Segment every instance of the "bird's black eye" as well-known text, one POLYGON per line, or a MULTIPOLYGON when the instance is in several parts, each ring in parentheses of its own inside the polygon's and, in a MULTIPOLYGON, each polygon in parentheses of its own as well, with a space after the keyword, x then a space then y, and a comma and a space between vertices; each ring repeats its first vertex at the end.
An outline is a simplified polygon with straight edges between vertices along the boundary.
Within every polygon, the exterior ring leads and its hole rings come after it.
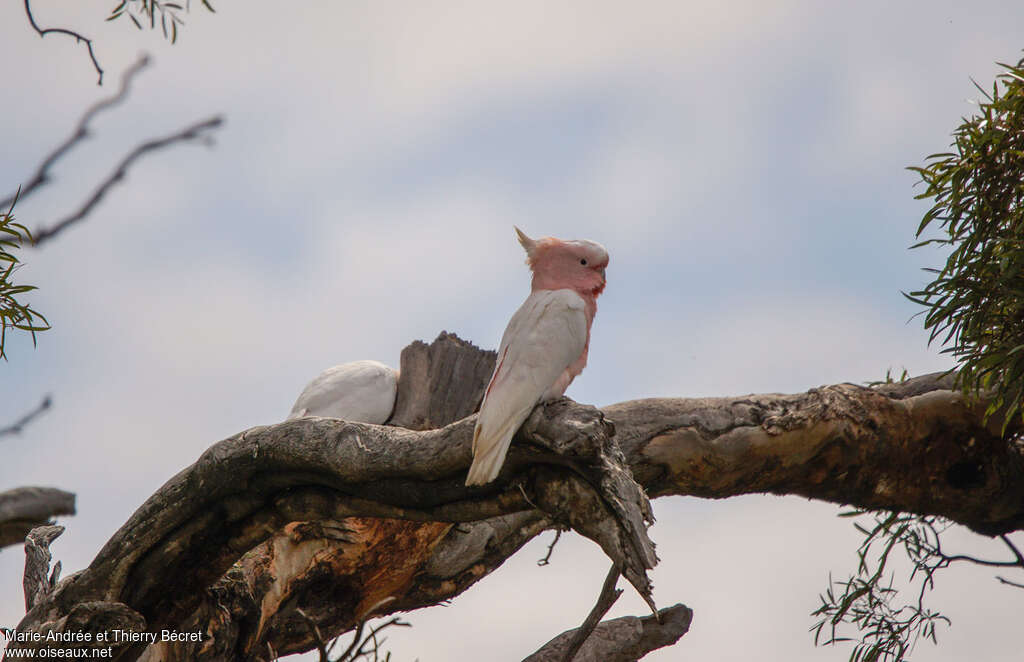
POLYGON ((587 261, 585 258, 581 258, 580 260, 580 264, 583 266, 585 266, 587 265, 587 261))

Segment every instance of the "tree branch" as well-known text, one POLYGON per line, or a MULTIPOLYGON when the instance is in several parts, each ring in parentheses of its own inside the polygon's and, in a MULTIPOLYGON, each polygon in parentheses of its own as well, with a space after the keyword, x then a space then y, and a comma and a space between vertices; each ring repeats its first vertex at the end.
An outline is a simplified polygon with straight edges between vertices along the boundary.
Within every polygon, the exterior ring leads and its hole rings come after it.
MULTIPOLYGON (((29 196, 42 186, 51 181, 50 168, 78 143, 90 135, 90 122, 100 113, 118 105, 127 97, 134 77, 150 63, 150 57, 143 55, 122 74, 120 89, 115 94, 90 106, 81 117, 73 133, 45 157, 31 177, 20 189, 20 198, 29 196)), ((13 202, 17 194, 0 200, 0 207, 7 207, 13 202)))
POLYGON ((30 0, 24 0, 24 5, 27 17, 32 28, 38 33, 41 38, 49 34, 63 34, 76 39, 79 43, 83 42, 86 44, 90 58, 98 75, 98 85, 102 85, 103 75, 103 71, 94 53, 91 40, 74 31, 61 28, 55 28, 41 29, 35 21, 30 5, 30 0))
MULTIPOLYGON (((222 116, 215 116, 191 125, 177 132, 164 137, 147 141, 137 146, 122 159, 115 168, 94 190, 86 201, 75 211, 48 227, 41 227, 32 232, 33 245, 37 246, 52 238, 66 228, 87 216, 113 186, 125 178, 131 165, 144 154, 171 146, 175 143, 192 141, 209 142, 209 133, 224 123, 222 116)), ((101 113, 119 105, 127 98, 136 75, 150 64, 149 56, 142 56, 122 74, 121 86, 116 93, 91 105, 82 116, 71 135, 44 158, 31 177, 20 189, 21 198, 30 195, 52 180, 51 169, 63 157, 80 142, 92 134, 90 124, 101 113)), ((9 206, 18 195, 14 194, 0 200, 0 207, 9 206)), ((29 6, 26 0, 27 11, 29 6)))
POLYGON ((50 395, 46 395, 41 402, 36 408, 24 415, 14 422, 3 428, 0 428, 0 437, 8 435, 20 434, 26 426, 36 418, 46 412, 52 406, 52 400, 50 395))
POLYGON ((989 536, 1019 530, 1024 524, 1024 446, 1018 438, 1003 439, 1000 435, 1002 420, 995 416, 983 423, 986 402, 967 402, 959 390, 953 390, 953 377, 942 372, 872 388, 846 384, 826 386, 795 395, 768 394, 726 398, 636 400, 607 407, 603 412, 616 424, 617 438, 638 480, 654 496, 674 494, 719 498, 751 493, 791 494, 868 509, 894 510, 942 516, 989 536))
POLYGON ((591 635, 603 617, 622 594, 622 590, 615 587, 620 576, 620 569, 614 564, 607 575, 596 603, 582 625, 577 629, 568 641, 564 654, 561 659, 562 662, 572 662, 583 644, 591 635))
POLYGON ((15 544, 21 544, 32 529, 53 523, 51 518, 62 515, 75 515, 75 494, 54 488, 38 487, 22 487, 0 492, 0 548, 15 544))
MULTIPOLYGON (((229 638, 227 650, 262 659, 269 647, 282 654, 312 647, 308 626, 289 627, 282 595, 310 615, 328 638, 366 618, 436 604, 463 591, 498 566, 527 540, 558 523, 572 525, 620 554, 633 543, 611 523, 607 501, 593 500, 589 465, 610 425, 600 411, 564 399, 537 409, 520 432, 498 481, 472 490, 462 484, 470 456, 473 416, 439 429, 420 432, 324 419, 303 419, 249 430, 212 446, 194 465, 166 483, 122 528, 74 582, 61 582, 54 593, 25 617, 19 629, 41 631, 58 627, 63 614, 86 602, 102 602, 144 619, 149 630, 196 622, 229 638), (361 574, 370 556, 390 561, 418 547, 407 566, 381 586, 361 574), (423 524, 395 535, 386 520, 374 523, 381 535, 366 535, 352 524, 354 518, 392 518, 438 523, 432 532, 423 524), (319 573, 300 572, 285 586, 275 582, 275 559, 295 559, 300 552, 319 573), (245 553, 283 526, 287 535, 273 537, 273 550, 245 553), (256 614, 257 624, 240 629, 248 614, 256 614), (245 604, 234 586, 251 589, 245 604), (477 522, 449 528, 440 522, 477 522), (575 511, 555 508, 560 499, 575 511)), ((1019 529, 1024 519, 1024 476, 1020 444, 1004 441, 981 422, 985 403, 967 404, 948 379, 933 375, 875 389, 842 384, 793 395, 754 395, 738 398, 637 400, 605 408, 633 474, 650 493, 722 497, 753 492, 790 493, 861 506, 939 514, 991 535, 1019 529)), ((146 660, 220 659, 150 649, 146 660)), ((122 650, 123 659, 136 659, 142 649, 122 650)))
POLYGON ((215 116, 189 126, 182 130, 164 137, 142 143, 126 155, 114 170, 94 191, 79 209, 49 227, 39 228, 33 231, 34 245, 37 246, 50 239, 68 227, 87 216, 113 186, 124 179, 130 166, 144 154, 167 147, 177 142, 199 141, 209 142, 208 132, 221 126, 224 120, 221 116, 215 116))
MULTIPOLYGON (((680 603, 668 608, 659 610, 658 615, 641 618, 630 616, 605 621, 599 624, 581 647, 575 659, 581 662, 635 662, 653 650, 674 644, 688 631, 692 621, 693 611, 680 603)), ((566 648, 570 639, 575 636, 577 630, 571 630, 557 636, 522 662, 560 662, 564 659, 566 648)))

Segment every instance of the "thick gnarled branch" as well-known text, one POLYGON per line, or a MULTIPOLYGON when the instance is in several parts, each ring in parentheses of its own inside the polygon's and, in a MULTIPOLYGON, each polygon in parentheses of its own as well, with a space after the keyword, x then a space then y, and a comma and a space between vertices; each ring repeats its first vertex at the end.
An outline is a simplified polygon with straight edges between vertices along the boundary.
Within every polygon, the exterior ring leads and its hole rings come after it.
POLYGON ((982 421, 986 403, 969 403, 953 385, 953 377, 939 373, 874 388, 845 384, 821 387, 795 395, 766 394, 730 398, 637 400, 607 407, 604 411, 617 425, 617 437, 638 479, 653 496, 677 494, 717 498, 760 492, 791 494, 870 509, 888 509, 940 515, 989 536, 1021 529, 1024 524, 1024 447, 1019 440, 1001 438, 999 420, 982 421))
MULTIPOLYGON (((425 537, 426 560, 375 615, 430 605, 458 594, 494 568, 529 539, 558 520, 572 524, 578 513, 539 513, 535 506, 548 504, 544 491, 588 482, 587 450, 593 428, 607 425, 597 410, 563 400, 537 410, 525 425, 497 483, 471 491, 461 484, 469 459, 472 417, 438 430, 419 432, 310 418, 251 430, 213 446, 195 465, 167 483, 108 544, 87 570, 65 583, 26 617, 20 628, 46 630, 77 605, 87 601, 120 606, 140 615, 151 630, 203 617, 201 595, 222 576, 246 581, 245 564, 230 566, 273 531, 295 521, 344 521, 352 515, 438 522, 479 522, 452 528, 442 539, 425 537), (158 579, 171 573, 178 581, 170 588, 158 579)), ((793 395, 754 395, 734 398, 638 400, 608 407, 603 411, 615 425, 615 437, 637 479, 652 495, 683 494, 718 497, 754 492, 790 493, 871 508, 894 508, 942 515, 980 531, 999 533, 1020 528, 1024 510, 1024 477, 1020 446, 1001 439, 981 423, 981 406, 970 405, 939 376, 926 376, 901 384, 870 388, 844 384, 793 395)), ((297 547, 333 537, 343 543, 351 533, 343 527, 326 527, 320 533, 310 528, 291 540, 297 547)), ((352 603, 322 617, 354 625, 358 608, 352 603)), ((243 627, 247 606, 237 606, 236 628, 243 627)), ((148 652, 146 659, 189 659, 148 652)), ((274 642, 287 641, 286 628, 279 629, 274 642)), ((125 650, 123 659, 134 659, 142 650, 125 650)), ((335 575, 333 586, 343 587, 345 578, 335 575)), ((294 647, 310 643, 291 638, 294 647)))

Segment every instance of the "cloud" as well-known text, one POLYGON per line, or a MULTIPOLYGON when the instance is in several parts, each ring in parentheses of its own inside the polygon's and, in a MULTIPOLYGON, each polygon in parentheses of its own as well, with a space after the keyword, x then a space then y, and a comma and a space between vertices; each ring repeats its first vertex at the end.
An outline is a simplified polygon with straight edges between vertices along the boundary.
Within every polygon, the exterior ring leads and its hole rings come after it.
MULTIPOLYGON (((29 258, 22 275, 42 288, 34 298, 55 324, 34 351, 26 338, 15 339, 0 392, 9 419, 53 391, 56 408, 19 439, 4 440, 3 481, 62 485, 79 493, 79 512, 53 550, 69 570, 84 567, 113 530, 160 484, 221 437, 283 417, 304 383, 329 364, 365 357, 396 363, 401 346, 447 329, 491 348, 530 286, 512 224, 534 233, 601 240, 611 251, 610 282, 595 323, 590 365, 569 392, 582 401, 604 403, 651 395, 691 396, 803 390, 828 382, 880 379, 888 367, 919 373, 946 368, 898 292, 916 285, 930 255, 905 253, 921 212, 903 167, 943 148, 972 91, 967 76, 984 81, 1019 52, 1020 7, 1003 3, 824 6, 809 2, 717 4, 530 3, 498 6, 473 3, 247 5, 193 14, 174 48, 89 6, 37 8, 45 24, 62 21, 95 35, 109 84, 98 90, 83 49, 72 40, 32 35, 17 5, 0 6, 0 68, 17 98, 7 105, 0 181, 20 182, 93 100, 111 93, 119 72, 143 46, 157 55, 128 103, 100 120, 97 134, 58 169, 56 182, 18 209, 30 226, 69 210, 129 147, 218 111, 229 117, 213 151, 183 146, 141 162, 87 222, 29 258)), ((657 502, 663 564, 656 573, 658 600, 693 602, 697 620, 679 648, 696 658, 749 659, 770 650, 785 659, 846 659, 845 651, 810 650, 806 616, 829 568, 848 567, 854 544, 831 506, 749 496, 719 504, 690 499, 657 502)), ((537 569, 547 539, 535 542, 451 607, 414 614, 415 630, 400 634, 405 658, 454 659, 468 651, 515 660, 586 615, 607 565, 586 541, 562 542, 551 568, 537 569)), ((1014 628, 967 614, 933 659, 962 659, 968 642, 985 642, 992 659, 1016 648, 997 636, 1014 628)), ((0 621, 20 619, 20 551, 0 552, 0 621)), ((1006 605, 1008 597, 978 582, 971 604, 1006 605)), ((637 600, 625 595, 616 613, 643 613, 637 600)))

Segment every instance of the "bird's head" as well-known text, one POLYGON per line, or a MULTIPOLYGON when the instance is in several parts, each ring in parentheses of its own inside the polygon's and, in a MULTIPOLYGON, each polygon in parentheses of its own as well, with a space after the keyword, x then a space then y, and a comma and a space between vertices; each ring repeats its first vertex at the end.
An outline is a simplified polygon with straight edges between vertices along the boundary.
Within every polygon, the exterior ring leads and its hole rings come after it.
POLYGON ((520 243, 527 253, 527 263, 533 272, 533 290, 562 289, 572 289, 583 295, 598 296, 606 285, 605 271, 609 261, 609 256, 605 248, 596 242, 585 240, 563 240, 552 237, 532 239, 516 227, 516 232, 520 243))

